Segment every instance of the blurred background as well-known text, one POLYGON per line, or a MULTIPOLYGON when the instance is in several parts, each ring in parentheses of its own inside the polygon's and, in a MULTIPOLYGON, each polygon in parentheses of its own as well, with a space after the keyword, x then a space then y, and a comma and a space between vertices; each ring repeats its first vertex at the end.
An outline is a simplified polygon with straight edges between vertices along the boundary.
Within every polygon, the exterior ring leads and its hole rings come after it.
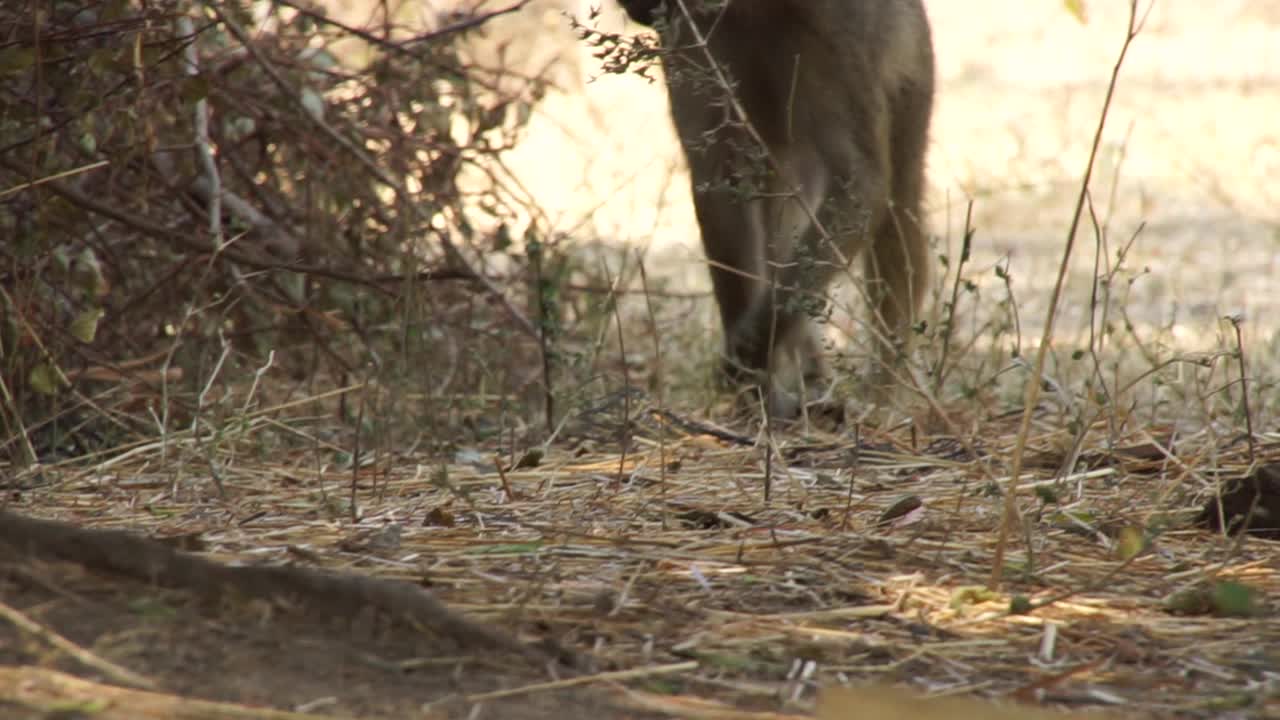
MULTIPOLYGON (((1193 0, 1157 0, 1150 9, 1122 69, 1092 184, 1095 210, 1107 224, 1113 249, 1141 229, 1128 263, 1151 273, 1132 288, 1143 319, 1155 323, 1175 323, 1180 333, 1215 333, 1219 314, 1243 312, 1271 337, 1277 294, 1269 290, 1280 256, 1280 7, 1266 0, 1206 3, 1193 0)), ((978 0, 963 3, 926 1, 933 28, 939 79, 929 162, 931 223, 944 242, 957 243, 968 200, 973 202, 975 264, 980 267, 1007 257, 1030 322, 1037 322, 1057 264, 1113 67, 1126 34, 1128 2, 1087 2, 1087 22, 1080 23, 1057 1, 978 0)), ((510 161, 548 215, 567 228, 591 227, 600 237, 653 246, 667 270, 686 269, 689 286, 706 287, 682 160, 667 118, 663 87, 634 76, 601 75, 599 64, 564 25, 562 11, 609 29, 623 31, 623 14, 612 4, 540 2, 511 24, 513 41, 531 56, 552 53, 552 43, 561 47, 565 92, 548 95, 510 161), (588 20, 595 5, 604 8, 594 21, 588 20)), ((1073 267, 1091 275, 1092 233, 1085 233, 1073 267)))

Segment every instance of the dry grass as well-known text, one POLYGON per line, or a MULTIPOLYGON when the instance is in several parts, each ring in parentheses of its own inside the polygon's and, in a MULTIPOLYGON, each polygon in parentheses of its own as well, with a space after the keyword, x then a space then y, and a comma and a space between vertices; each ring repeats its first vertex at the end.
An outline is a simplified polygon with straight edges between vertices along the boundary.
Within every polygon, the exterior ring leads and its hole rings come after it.
MULTIPOLYGON (((24 506, 83 525, 124 527, 159 536, 199 533, 211 557, 228 561, 287 562, 429 583, 436 595, 475 618, 549 633, 594 654, 604 665, 640 670, 635 687, 676 701, 690 695, 745 709, 785 708, 802 713, 819 685, 848 682, 904 683, 921 690, 1120 708, 1129 715, 1207 717, 1247 702, 1265 715, 1280 639, 1273 601, 1280 596, 1280 551, 1274 542, 1235 543, 1188 527, 1189 498, 1212 494, 1219 474, 1244 471, 1246 447, 1219 447, 1208 434, 1183 438, 1169 457, 1091 454, 1075 472, 1050 480, 1061 434, 1053 422, 1037 422, 1031 445, 1037 469, 1025 481, 1026 533, 1007 558, 1006 585, 999 593, 980 589, 990 572, 1001 501, 996 487, 1014 423, 987 423, 977 459, 944 438, 914 449, 903 432, 868 437, 857 451, 847 437, 823 435, 777 442, 770 501, 761 492, 766 472, 762 451, 667 426, 662 432, 645 407, 635 413, 648 418, 630 453, 553 448, 535 468, 494 467, 487 453, 464 453, 449 466, 419 466, 409 458, 387 458, 358 471, 324 467, 313 452, 252 459, 252 434, 211 451, 229 499, 217 502, 199 467, 181 462, 182 444, 152 448, 108 467, 45 468, 58 481, 24 492, 24 506), (1241 582, 1257 591, 1260 615, 1235 619, 1170 611, 1171 597, 1214 580, 1241 582), (352 525, 343 506, 355 479, 362 520, 352 525), (1124 561, 1128 532, 1150 544, 1140 557, 1124 561), (1042 606, 1024 614, 1009 614, 1013 595, 1042 606), (887 520, 907 496, 921 501, 916 511, 887 520), (675 675, 663 668, 692 660, 675 675)), ((1280 457, 1280 435, 1258 438, 1267 457, 1280 457)))

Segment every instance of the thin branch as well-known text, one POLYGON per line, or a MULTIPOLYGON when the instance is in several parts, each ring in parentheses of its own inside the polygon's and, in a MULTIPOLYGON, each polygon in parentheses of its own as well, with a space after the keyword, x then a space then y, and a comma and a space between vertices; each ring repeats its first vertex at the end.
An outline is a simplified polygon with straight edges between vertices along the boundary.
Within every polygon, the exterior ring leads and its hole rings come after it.
POLYGON ((1017 513, 1017 494, 1032 418, 1039 399, 1047 354, 1052 341, 1058 306, 1061 299, 1077 233, 1080 226, 1094 168, 1118 82, 1120 72, 1131 44, 1141 30, 1143 20, 1139 21, 1138 0, 1130 0, 1130 10, 1126 35, 1113 68, 1082 179, 1070 227, 1067 234, 1055 284, 1051 295, 1044 328, 1024 400, 1023 413, 1013 451, 1012 465, 1006 489, 1004 505, 989 583, 989 588, 996 589, 1000 585, 1010 529, 1017 513))
MULTIPOLYGON (((210 10, 255 60, 276 86, 298 108, 299 116, 311 122, 348 154, 356 159, 373 177, 395 191, 398 202, 422 225, 429 225, 429 220, 406 186, 391 175, 351 140, 337 131, 323 119, 308 111, 299 92, 291 86, 279 71, 258 49, 246 31, 236 21, 221 10, 217 3, 206 2, 205 6, 210 10)), ((536 340, 539 336, 538 330, 530 320, 516 308, 500 289, 486 277, 472 269, 466 259, 447 237, 441 235, 440 240, 451 263, 467 272, 486 292, 500 303, 523 332, 536 340)))

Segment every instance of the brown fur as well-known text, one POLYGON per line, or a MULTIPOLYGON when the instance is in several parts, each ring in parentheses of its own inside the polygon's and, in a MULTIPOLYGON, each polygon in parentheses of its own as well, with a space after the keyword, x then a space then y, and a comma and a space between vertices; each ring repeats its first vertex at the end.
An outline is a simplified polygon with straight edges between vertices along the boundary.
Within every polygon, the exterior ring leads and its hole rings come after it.
POLYGON ((824 372, 813 322, 796 301, 819 293, 844 264, 862 255, 881 342, 879 381, 884 381, 906 345, 927 284, 929 253, 921 218, 925 155, 934 84, 934 61, 929 28, 921 0, 684 0, 693 20, 692 28, 678 0, 668 0, 665 12, 657 0, 619 0, 635 20, 656 23, 661 33, 673 119, 691 170, 695 206, 723 324, 730 376, 761 378, 766 371, 772 375, 770 402, 776 413, 794 414, 802 377, 814 380, 824 372), (733 113, 708 59, 708 53, 736 87, 736 99, 773 161, 762 161, 752 135, 733 113), (698 47, 694 26, 708 42, 698 47), (813 212, 827 237, 810 220, 813 212))

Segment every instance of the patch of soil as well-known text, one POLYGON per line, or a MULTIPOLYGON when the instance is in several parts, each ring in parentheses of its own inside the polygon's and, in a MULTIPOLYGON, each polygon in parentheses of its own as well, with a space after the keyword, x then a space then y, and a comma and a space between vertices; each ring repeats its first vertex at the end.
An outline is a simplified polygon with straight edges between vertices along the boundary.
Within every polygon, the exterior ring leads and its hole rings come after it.
MULTIPOLYGON (((179 712, 185 703, 203 700, 341 716, 378 717, 478 718, 649 717, 617 706, 618 696, 596 688, 581 687, 482 700, 476 695, 552 680, 548 668, 517 654, 492 650, 460 649, 429 633, 408 631, 368 612, 345 620, 324 620, 279 603, 223 597, 215 601, 195 590, 166 588, 60 560, 45 561, 0 542, 0 603, 104 660, 137 673, 154 684, 152 692, 172 695, 162 717, 253 717, 225 707, 221 713, 205 707, 179 712)), ((0 699, 3 717, 50 717, 39 709, 86 696, 73 682, 43 671, 61 671, 94 683, 110 683, 107 674, 53 647, 46 637, 0 622, 0 699), (33 702, 31 685, 58 686, 59 703, 33 702)), ((155 717, 147 694, 117 696, 101 688, 87 694, 95 699, 116 698, 112 706, 127 715, 104 714, 98 717, 155 717)))

